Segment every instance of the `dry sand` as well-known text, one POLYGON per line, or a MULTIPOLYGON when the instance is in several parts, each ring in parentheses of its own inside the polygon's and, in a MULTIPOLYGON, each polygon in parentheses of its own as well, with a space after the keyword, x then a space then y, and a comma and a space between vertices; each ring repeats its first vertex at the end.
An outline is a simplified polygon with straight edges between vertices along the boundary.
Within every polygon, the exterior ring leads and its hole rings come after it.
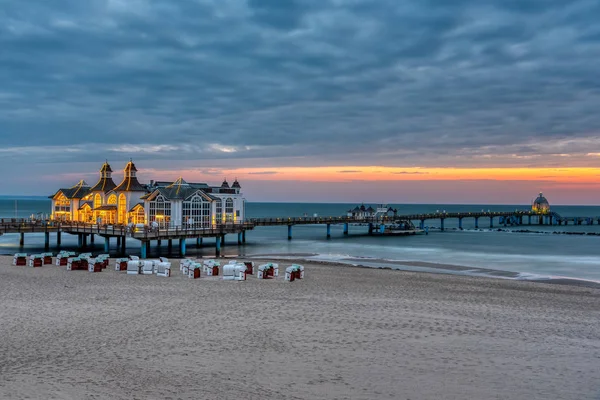
POLYGON ((10 266, 10 257, 1 257, 0 268, 0 399, 11 399, 482 399, 600 399, 600 289, 567 286, 306 263, 306 279, 295 282, 250 280, 243 282, 183 278, 174 267, 174 277, 131 276, 109 269, 95 274, 52 266, 36 268, 10 266))

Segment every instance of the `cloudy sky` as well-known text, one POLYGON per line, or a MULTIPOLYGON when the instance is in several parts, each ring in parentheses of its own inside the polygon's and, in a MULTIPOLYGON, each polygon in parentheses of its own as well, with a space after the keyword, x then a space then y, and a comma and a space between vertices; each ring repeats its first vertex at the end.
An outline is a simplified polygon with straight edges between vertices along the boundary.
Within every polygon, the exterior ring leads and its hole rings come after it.
POLYGON ((238 177, 249 201, 336 201, 527 203, 542 189, 554 203, 591 204, 600 203, 600 2, 596 0, 5 0, 0 0, 0 170, 4 172, 1 194, 52 194, 57 186, 70 186, 82 178, 94 183, 100 165, 106 158, 117 171, 132 157, 143 179, 177 179, 214 183, 238 177))

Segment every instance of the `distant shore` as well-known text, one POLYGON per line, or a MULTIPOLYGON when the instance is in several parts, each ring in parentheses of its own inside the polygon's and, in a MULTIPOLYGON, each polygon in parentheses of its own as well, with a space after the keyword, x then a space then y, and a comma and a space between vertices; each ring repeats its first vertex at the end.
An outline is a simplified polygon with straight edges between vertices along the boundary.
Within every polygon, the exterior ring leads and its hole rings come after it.
POLYGON ((273 399, 322 398, 382 399, 397 398, 439 398, 582 399, 597 396, 597 350, 600 346, 600 290, 590 288, 497 279, 397 271, 293 260, 280 261, 281 266, 296 261, 306 266, 306 279, 295 282, 263 281, 250 276, 246 282, 229 282, 215 278, 187 279, 180 274, 175 260, 172 277, 132 276, 109 268, 98 274, 52 266, 37 268, 11 266, 12 257, 0 257, 0 334, 2 338, 0 372, 0 398, 80 398, 91 397, 120 399, 141 398, 250 398, 273 399))

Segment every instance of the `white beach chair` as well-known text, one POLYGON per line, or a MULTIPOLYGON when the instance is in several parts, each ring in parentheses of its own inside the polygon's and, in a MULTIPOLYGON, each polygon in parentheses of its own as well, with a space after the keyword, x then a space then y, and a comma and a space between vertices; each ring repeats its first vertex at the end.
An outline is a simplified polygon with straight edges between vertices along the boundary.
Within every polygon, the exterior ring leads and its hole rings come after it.
POLYGON ((129 260, 127 264, 127 274, 130 275, 134 275, 140 274, 141 268, 143 264, 138 260, 129 260))
POLYGON ((202 266, 200 263, 193 262, 187 267, 188 271, 188 275, 187 273, 188 278, 196 279, 200 278, 201 273, 200 273, 202 266))
POLYGON ((157 266, 157 270, 156 275, 160 277, 170 277, 171 275, 171 263, 169 262, 159 262, 157 266))
POLYGON ((140 272, 144 275, 152 275, 154 272, 154 261, 150 260, 143 260, 145 261, 141 261, 142 265, 142 272, 140 272))

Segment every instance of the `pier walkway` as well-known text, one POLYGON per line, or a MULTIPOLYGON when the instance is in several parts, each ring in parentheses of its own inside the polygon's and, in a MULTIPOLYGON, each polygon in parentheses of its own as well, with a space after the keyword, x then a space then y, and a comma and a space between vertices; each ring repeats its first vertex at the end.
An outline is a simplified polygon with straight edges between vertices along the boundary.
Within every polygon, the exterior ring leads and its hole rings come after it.
POLYGON ((418 224, 418 229, 413 229, 413 233, 423 229, 427 221, 436 220, 440 222, 440 229, 445 230, 445 221, 450 219, 457 220, 459 229, 462 229, 464 219, 473 218, 477 230, 480 226, 480 219, 488 220, 491 229, 497 220, 499 226, 534 224, 551 225, 566 225, 570 223, 576 225, 587 225, 600 224, 600 217, 561 217, 558 213, 538 214, 532 211, 514 210, 515 211, 492 212, 488 211, 447 213, 443 212, 391 216, 372 218, 341 216, 319 217, 250 218, 242 223, 233 223, 221 224, 208 228, 189 226, 166 228, 154 228, 146 226, 140 228, 123 225, 98 225, 79 222, 6 218, 0 219, 0 235, 20 233, 20 245, 24 246, 24 235, 30 233, 45 233, 45 248, 50 247, 50 233, 56 234, 56 245, 60 246, 62 233, 78 235, 78 246, 82 248, 93 242, 96 235, 104 238, 104 250, 109 252, 111 238, 116 238, 117 248, 124 253, 126 249, 126 238, 132 238, 141 241, 141 253, 144 258, 152 240, 160 244, 162 240, 167 240, 170 250, 173 240, 178 240, 180 255, 185 255, 187 239, 195 239, 198 245, 202 243, 203 238, 215 238, 216 254, 219 255, 227 234, 237 234, 238 244, 245 243, 247 230, 263 226, 288 226, 288 239, 292 240, 292 226, 297 225, 326 225, 327 238, 331 238, 331 225, 344 224, 343 235, 349 235, 349 225, 368 225, 370 234, 376 232, 388 225, 403 221, 418 224))

